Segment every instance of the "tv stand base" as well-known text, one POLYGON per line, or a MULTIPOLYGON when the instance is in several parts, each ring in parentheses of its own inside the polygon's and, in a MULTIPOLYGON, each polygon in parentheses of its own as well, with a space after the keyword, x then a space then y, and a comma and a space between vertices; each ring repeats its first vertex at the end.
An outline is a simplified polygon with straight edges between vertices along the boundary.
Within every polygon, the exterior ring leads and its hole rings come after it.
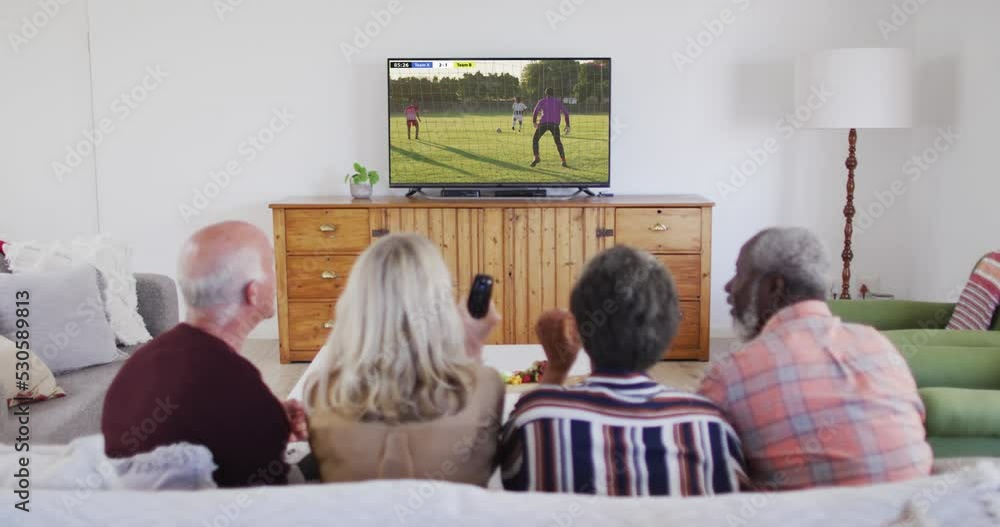
POLYGON ((582 193, 590 197, 594 197, 595 193, 587 187, 577 187, 577 191, 573 194, 574 196, 579 194, 582 193))
POLYGON ((440 195, 443 198, 468 198, 472 197, 476 198, 481 196, 480 191, 475 189, 442 189, 440 195))
POLYGON ((493 192, 493 196, 499 198, 542 198, 547 197, 547 190, 543 189, 497 189, 493 192))
POLYGON ((405 197, 411 197, 417 194, 419 194, 426 195, 419 186, 414 188, 412 188, 408 189, 408 191, 405 195, 405 197))

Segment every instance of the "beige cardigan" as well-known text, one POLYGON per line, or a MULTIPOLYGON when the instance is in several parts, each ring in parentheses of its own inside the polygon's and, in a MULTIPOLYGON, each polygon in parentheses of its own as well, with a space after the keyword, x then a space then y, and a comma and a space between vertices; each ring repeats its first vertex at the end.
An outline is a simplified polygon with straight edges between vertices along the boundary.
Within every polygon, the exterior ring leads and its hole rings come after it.
POLYGON ((374 479, 432 479, 486 486, 497 464, 497 446, 503 412, 504 384, 498 372, 486 366, 478 366, 476 374, 476 385, 465 407, 459 413, 438 418, 432 421, 391 425, 378 422, 361 422, 348 420, 330 411, 319 411, 309 415, 309 432, 311 448, 319 466, 322 482, 347 482, 374 479))

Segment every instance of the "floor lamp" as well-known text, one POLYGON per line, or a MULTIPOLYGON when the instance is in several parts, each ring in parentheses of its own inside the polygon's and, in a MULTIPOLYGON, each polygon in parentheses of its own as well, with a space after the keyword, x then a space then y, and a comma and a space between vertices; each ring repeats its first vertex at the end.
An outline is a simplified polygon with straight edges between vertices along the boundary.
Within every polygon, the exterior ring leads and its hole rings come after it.
POLYGON ((908 50, 893 48, 856 48, 820 51, 800 58, 796 63, 795 80, 796 117, 808 115, 803 127, 818 129, 848 129, 847 186, 846 204, 843 210, 845 219, 841 299, 850 299, 851 263, 853 259, 852 243, 854 208, 855 170, 858 166, 857 153, 858 129, 908 128, 912 126, 913 103, 912 56, 908 50))

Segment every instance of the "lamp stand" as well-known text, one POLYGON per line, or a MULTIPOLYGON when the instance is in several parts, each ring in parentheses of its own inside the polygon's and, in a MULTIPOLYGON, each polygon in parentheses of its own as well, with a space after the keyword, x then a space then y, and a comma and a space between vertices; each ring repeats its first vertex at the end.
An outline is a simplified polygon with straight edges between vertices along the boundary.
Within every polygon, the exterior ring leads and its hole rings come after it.
POLYGON ((844 248, 842 254, 843 265, 841 299, 851 299, 850 288, 851 271, 850 267, 853 257, 852 244, 851 240, 853 232, 853 218, 855 214, 854 200, 855 180, 855 170, 858 164, 856 156, 857 130, 852 128, 849 133, 849 153, 845 165, 848 170, 846 203, 843 210, 845 218, 844 238, 844 248))

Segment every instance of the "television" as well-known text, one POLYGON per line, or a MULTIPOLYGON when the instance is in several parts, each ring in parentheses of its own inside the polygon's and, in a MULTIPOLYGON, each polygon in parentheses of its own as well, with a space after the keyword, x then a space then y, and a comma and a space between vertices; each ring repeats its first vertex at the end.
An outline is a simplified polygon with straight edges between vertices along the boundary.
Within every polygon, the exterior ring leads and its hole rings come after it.
POLYGON ((420 58, 387 58, 389 172, 390 186, 414 188, 437 187, 606 187, 610 186, 611 60, 607 58, 420 58))

